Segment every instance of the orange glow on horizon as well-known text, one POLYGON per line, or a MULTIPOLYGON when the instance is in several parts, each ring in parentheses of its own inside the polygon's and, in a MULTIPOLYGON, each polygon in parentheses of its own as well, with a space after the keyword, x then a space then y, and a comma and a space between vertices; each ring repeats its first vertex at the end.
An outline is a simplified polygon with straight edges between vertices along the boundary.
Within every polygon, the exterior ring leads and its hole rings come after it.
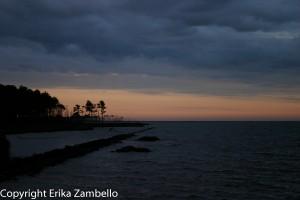
POLYGON ((300 120, 300 103, 286 100, 277 96, 272 96, 238 97, 204 96, 190 94, 172 93, 150 94, 133 92, 122 90, 98 90, 80 89, 58 88, 44 88, 40 91, 46 91, 53 96, 56 96, 62 104, 66 105, 69 111, 73 111, 73 106, 77 104, 84 105, 86 100, 90 100, 94 103, 98 103, 100 100, 104 100, 107 106, 107 114, 123 116, 128 120, 300 120))

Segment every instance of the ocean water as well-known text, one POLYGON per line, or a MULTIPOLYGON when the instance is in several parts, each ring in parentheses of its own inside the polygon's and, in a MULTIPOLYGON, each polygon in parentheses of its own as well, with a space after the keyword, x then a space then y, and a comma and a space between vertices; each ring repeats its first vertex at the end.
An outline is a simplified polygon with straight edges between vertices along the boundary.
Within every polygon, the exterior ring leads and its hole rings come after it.
MULTIPOLYGON (((22 176, 17 179, 0 183, 0 188, 16 191, 25 191, 29 189, 49 190, 50 188, 67 190, 72 191, 77 188, 86 191, 110 189, 118 193, 118 199, 300 199, 300 122, 150 122, 150 126, 154 128, 124 142, 101 149, 85 156, 72 159, 55 166, 46 168, 40 173, 32 177, 28 176, 22 176), (127 145, 149 148, 152 152, 148 153, 116 153, 111 151, 127 145), (157 136, 161 140, 154 142, 141 142, 135 140, 141 136, 157 136)), ((84 134, 77 133, 73 138, 85 138, 84 134)), ((101 130, 97 130, 99 137, 101 137, 101 130)), ((43 199, 54 199, 52 198, 39 198, 43 199)))

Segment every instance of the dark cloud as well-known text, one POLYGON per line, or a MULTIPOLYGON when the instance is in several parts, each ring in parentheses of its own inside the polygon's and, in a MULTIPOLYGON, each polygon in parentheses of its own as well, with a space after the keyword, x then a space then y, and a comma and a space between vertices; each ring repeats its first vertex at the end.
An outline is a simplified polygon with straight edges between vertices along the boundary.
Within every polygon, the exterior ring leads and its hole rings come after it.
POLYGON ((0 5, 0 56, 1 60, 0 69, 5 70, 19 71, 101 73, 144 74, 159 76, 180 76, 185 75, 192 78, 206 78, 227 80, 247 83, 251 84, 288 85, 299 83, 300 65, 300 59, 297 54, 300 50, 300 2, 296 0, 274 0, 270 1, 252 0, 188 0, 184 1, 174 0, 154 1, 142 0, 137 1, 131 0, 114 1, 108 0, 25 0, 1 0, 0 5), (201 73, 208 70, 212 70, 210 74, 201 73))

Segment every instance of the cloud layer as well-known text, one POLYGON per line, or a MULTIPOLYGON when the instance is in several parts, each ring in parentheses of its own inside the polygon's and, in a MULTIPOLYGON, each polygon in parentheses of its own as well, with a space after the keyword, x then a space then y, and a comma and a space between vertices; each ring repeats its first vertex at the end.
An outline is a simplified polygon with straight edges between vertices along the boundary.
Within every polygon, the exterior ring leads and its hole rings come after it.
MULTIPOLYGON (((298 92, 297 86, 300 82, 300 17, 300 2, 296 0, 274 0, 270 1, 254 0, 188 0, 184 1, 174 0, 154 1, 142 0, 137 1, 131 0, 114 1, 108 0, 25 0, 2 0, 0 4, 0 69, 6 71, 31 72, 70 73, 85 74, 96 73, 100 74, 141 75, 170 78, 182 78, 199 81, 207 80, 249 84, 254 87, 258 86, 268 88, 295 88, 294 92, 298 92)), ((191 90, 196 92, 199 85, 195 84, 191 90)))

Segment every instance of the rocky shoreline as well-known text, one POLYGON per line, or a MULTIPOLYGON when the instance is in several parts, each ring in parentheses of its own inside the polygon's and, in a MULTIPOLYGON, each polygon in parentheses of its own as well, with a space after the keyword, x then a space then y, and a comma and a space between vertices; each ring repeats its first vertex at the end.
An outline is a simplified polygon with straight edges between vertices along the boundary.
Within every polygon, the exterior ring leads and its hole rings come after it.
POLYGON ((134 136, 138 133, 146 131, 153 128, 148 128, 135 132, 125 134, 121 134, 105 139, 100 139, 92 141, 71 146, 65 146, 65 148, 52 150, 44 153, 36 154, 32 156, 23 158, 14 158, 5 163, 1 164, 0 168, 0 182, 7 180, 12 179, 20 175, 33 175, 39 172, 44 168, 48 166, 52 166, 63 162, 69 159, 84 155, 91 152, 95 151, 106 146, 118 143, 134 136))

